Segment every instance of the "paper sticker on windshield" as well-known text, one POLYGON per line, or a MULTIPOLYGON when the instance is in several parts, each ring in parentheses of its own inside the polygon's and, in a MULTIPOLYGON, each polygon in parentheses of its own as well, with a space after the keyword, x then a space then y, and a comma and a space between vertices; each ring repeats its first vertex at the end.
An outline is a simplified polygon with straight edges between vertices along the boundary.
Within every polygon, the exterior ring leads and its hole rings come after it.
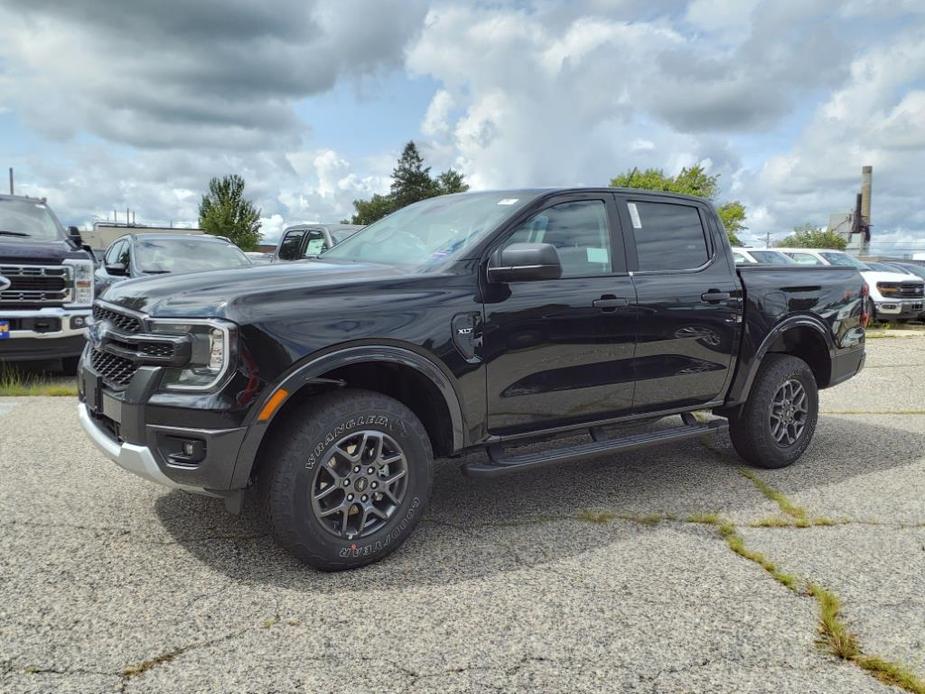
POLYGON ((496 204, 501 205, 513 205, 517 203, 519 199, 513 198, 506 198, 501 200, 496 204))
POLYGON ((322 237, 321 239, 311 239, 308 241, 305 253, 307 255, 320 255, 325 249, 325 241, 322 237))
POLYGON ((631 202, 627 204, 631 218, 633 229, 642 229, 641 221, 637 207, 635 203, 631 202))

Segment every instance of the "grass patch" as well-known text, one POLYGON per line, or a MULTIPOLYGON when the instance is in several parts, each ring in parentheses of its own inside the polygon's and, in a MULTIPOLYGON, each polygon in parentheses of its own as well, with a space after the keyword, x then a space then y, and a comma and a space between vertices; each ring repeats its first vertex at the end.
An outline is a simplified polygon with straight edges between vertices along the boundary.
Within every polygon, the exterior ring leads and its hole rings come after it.
POLYGON ((130 665, 123 669, 122 674, 123 678, 130 679, 137 677, 154 668, 162 664, 169 663, 178 656, 184 653, 186 649, 181 648, 177 648, 168 652, 133 665, 130 665))
POLYGON ((577 519, 586 522, 596 524, 606 524, 612 521, 617 515, 608 511, 599 511, 583 510, 576 515, 577 519))
POLYGON ((734 525, 727 521, 719 521, 716 525, 721 535, 730 549, 738 555, 759 565, 777 581, 794 592, 799 592, 798 587, 799 579, 795 576, 782 571, 762 553, 747 548, 743 538, 736 530, 734 525))
POLYGON ((840 521, 825 517, 801 518, 786 518, 779 516, 771 516, 754 521, 749 523, 749 527, 760 528, 797 528, 824 527, 833 526, 845 523, 849 521, 840 521))
POLYGON ((925 682, 914 673, 900 665, 875 656, 859 655, 852 660, 857 665, 871 674, 880 681, 888 685, 899 687, 914 694, 925 694, 925 682))
POLYGON ((781 492, 772 487, 751 470, 744 468, 739 468, 739 473, 751 481, 758 490, 767 498, 777 503, 782 512, 796 519, 806 519, 807 513, 805 509, 796 505, 792 502, 781 492))
POLYGON ((0 368, 0 396, 49 396, 76 397, 77 393, 76 380, 52 380, 42 375, 24 374, 16 370, 0 368))

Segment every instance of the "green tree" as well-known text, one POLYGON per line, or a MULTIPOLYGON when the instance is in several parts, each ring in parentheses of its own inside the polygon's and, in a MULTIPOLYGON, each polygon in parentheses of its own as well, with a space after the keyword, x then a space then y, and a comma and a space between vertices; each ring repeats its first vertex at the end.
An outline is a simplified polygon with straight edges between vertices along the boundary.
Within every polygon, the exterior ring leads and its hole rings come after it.
POLYGON ((441 173, 437 179, 437 186, 440 194, 448 194, 465 192, 469 190, 469 185, 465 183, 463 174, 453 169, 450 169, 441 173))
MULTIPOLYGON (((718 191, 718 175, 709 175, 701 165, 683 168, 676 177, 666 176, 662 170, 653 168, 640 171, 635 168, 612 179, 610 183, 611 187, 624 187, 676 193, 700 197, 713 201, 718 191)), ((746 208, 738 201, 730 201, 717 206, 717 213, 722 221, 730 241, 734 246, 740 243, 737 232, 747 229, 744 223, 746 216, 746 208)))
POLYGON ((390 192, 386 195, 375 194, 368 200, 359 199, 354 201, 355 212, 350 223, 367 225, 405 206, 434 196, 468 191, 469 187, 465 182, 463 174, 451 168, 433 178, 430 173, 431 168, 424 165, 424 161, 413 141, 408 141, 392 173, 392 182, 390 192))
POLYGON ((795 226, 792 234, 777 243, 777 247, 802 248, 817 248, 839 250, 844 250, 847 245, 847 241, 834 231, 808 223, 795 226))
POLYGON ((209 234, 224 236, 228 238, 243 250, 255 250, 260 242, 260 210, 256 208, 252 202, 244 197, 245 181, 241 176, 234 174, 219 178, 215 177, 210 180, 208 193, 203 195, 199 207, 199 226, 209 234))

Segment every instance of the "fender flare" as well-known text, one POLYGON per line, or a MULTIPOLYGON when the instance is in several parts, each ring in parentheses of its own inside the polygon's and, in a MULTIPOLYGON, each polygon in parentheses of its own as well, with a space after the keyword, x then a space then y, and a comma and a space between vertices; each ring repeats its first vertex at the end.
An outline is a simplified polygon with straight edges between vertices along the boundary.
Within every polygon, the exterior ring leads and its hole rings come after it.
POLYGON ((411 349, 392 345, 373 344, 342 347, 324 354, 310 357, 288 371, 280 380, 264 389, 263 395, 252 405, 244 423, 248 430, 237 455, 232 478, 232 488, 242 488, 247 486, 256 457, 265 435, 278 414, 278 410, 265 422, 256 421, 258 414, 272 395, 282 387, 292 395, 303 387, 313 383, 332 383, 331 379, 323 378, 323 374, 335 369, 350 365, 364 363, 387 363, 398 364, 412 368, 425 377, 437 388, 443 398, 450 416, 454 451, 464 448, 464 419, 459 398, 451 376, 433 360, 411 349))
POLYGON ((824 341, 831 362, 836 350, 834 340, 828 327, 819 319, 813 316, 801 315, 788 317, 773 327, 764 338, 755 351, 751 358, 749 367, 745 370, 738 372, 734 380, 726 406, 734 406, 743 404, 748 398, 755 378, 764 358, 776 340, 790 330, 803 327, 812 329, 824 341))

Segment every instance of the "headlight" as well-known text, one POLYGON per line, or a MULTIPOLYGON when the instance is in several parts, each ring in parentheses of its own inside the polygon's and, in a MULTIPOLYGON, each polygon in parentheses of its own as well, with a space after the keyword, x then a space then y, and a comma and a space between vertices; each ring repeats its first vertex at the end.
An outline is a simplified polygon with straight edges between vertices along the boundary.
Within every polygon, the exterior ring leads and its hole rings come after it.
POLYGON ((67 259, 63 263, 71 268, 72 276, 73 298, 70 304, 82 306, 91 306, 94 298, 94 289, 93 285, 94 277, 94 266, 91 260, 81 260, 67 259))
POLYGON ((153 334, 187 335, 192 339, 190 361, 182 367, 166 367, 162 383, 168 390, 208 390, 216 386, 227 372, 233 360, 234 340, 236 333, 234 324, 217 320, 193 320, 182 322, 150 320, 150 329, 153 334))

